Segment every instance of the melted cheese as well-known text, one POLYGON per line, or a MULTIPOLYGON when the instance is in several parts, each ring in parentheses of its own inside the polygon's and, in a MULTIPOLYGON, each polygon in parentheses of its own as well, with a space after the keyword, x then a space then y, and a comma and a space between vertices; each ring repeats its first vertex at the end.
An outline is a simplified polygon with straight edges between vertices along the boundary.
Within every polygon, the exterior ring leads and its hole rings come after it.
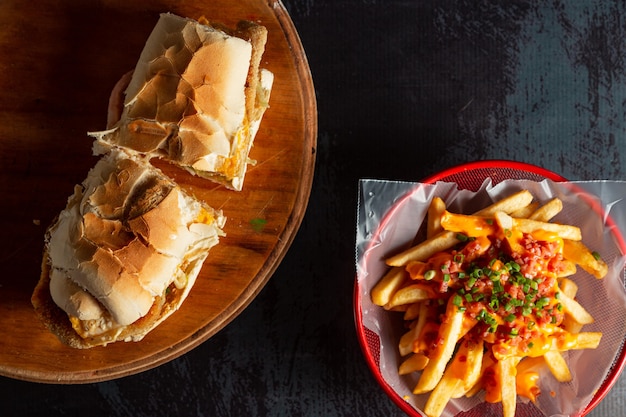
POLYGON ((106 315, 98 319, 92 320, 81 320, 74 316, 70 316, 70 321, 74 330, 84 339, 93 339, 99 342, 105 342, 115 340, 125 327, 114 322, 112 318, 108 315, 106 315))
POLYGON ((497 226, 494 220, 478 216, 464 215, 452 213, 445 211, 441 218, 441 223, 445 230, 451 231, 464 234, 469 237, 487 236, 495 234, 497 226))

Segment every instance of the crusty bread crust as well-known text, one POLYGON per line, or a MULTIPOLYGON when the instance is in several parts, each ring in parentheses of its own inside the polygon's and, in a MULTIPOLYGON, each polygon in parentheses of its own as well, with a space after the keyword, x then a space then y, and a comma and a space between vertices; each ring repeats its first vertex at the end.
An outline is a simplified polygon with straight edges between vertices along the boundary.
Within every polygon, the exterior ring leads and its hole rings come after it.
POLYGON ((82 186, 77 186, 66 207, 47 230, 40 278, 31 299, 37 313, 46 326, 65 343, 75 348, 86 348, 122 340, 137 341, 178 309, 193 286, 200 269, 210 250, 218 241, 225 219, 221 213, 189 195, 161 172, 144 160, 131 158, 123 152, 113 151, 100 160, 90 171, 82 186))
POLYGON ((151 156, 162 158, 191 172, 235 190, 241 190, 249 161, 249 156, 260 122, 267 108, 274 75, 259 68, 267 40, 267 28, 253 22, 242 21, 233 29, 220 24, 204 24, 164 13, 149 38, 135 69, 122 77, 113 90, 109 101, 107 131, 90 133, 96 138, 94 149, 95 154, 107 152, 109 147, 121 147, 151 156), (169 48, 176 38, 176 49, 186 52, 169 54, 164 58, 164 48, 169 48), (204 43, 190 42, 190 36, 181 34, 196 31, 204 43), (262 74, 271 75, 262 82, 262 74), (169 33, 177 30, 182 33, 169 33))
POLYGON ((44 250, 40 278, 35 288, 31 297, 31 302, 34 308, 36 314, 45 326, 65 344, 71 347, 76 348, 83 349, 92 347, 89 341, 81 338, 72 327, 69 319, 66 313, 53 302, 50 292, 50 266, 48 262, 48 258, 47 251, 44 250))
POLYGON ((265 27, 250 21, 240 21, 234 30, 224 25, 217 23, 210 25, 230 35, 249 41, 252 47, 252 53, 245 87, 246 103, 246 113, 249 121, 253 121, 261 118, 267 106, 265 104, 258 101, 258 90, 260 79, 260 70, 261 60, 264 53, 267 40, 268 32, 265 27))
POLYGON ((185 289, 179 291, 173 283, 166 291, 164 297, 156 297, 154 304, 146 315, 130 325, 124 327, 121 333, 114 338, 102 337, 83 338, 74 330, 67 314, 55 304, 50 294, 50 269, 48 253, 44 251, 40 278, 31 297, 31 302, 38 317, 48 330, 52 333, 63 343, 73 348, 82 349, 87 349, 99 346, 103 346, 118 341, 140 341, 147 334, 176 311, 187 296, 195 281, 195 277, 190 281, 185 289))

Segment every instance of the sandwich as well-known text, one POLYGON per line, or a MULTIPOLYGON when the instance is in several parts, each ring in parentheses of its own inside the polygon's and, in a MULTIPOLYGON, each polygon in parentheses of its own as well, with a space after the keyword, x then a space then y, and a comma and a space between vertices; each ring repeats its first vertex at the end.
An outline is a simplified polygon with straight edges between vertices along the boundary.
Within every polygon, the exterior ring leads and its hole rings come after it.
POLYGON ((222 235, 225 219, 221 212, 194 198, 144 158, 114 149, 100 158, 81 185, 77 185, 65 208, 46 232, 41 276, 32 296, 32 302, 43 323, 67 345, 77 348, 88 348, 118 341, 138 341, 178 309, 189 293, 211 248, 215 246, 222 235))
POLYGON ((212 180, 234 190, 241 191, 248 163, 255 163, 248 156, 268 104, 274 78, 272 72, 259 68, 267 39, 267 28, 252 22, 242 21, 233 29, 166 13, 161 15, 148 40, 133 71, 121 80, 125 88, 120 99, 119 87, 115 89, 110 100, 109 119, 113 125, 103 131, 89 133, 95 138, 94 151, 96 155, 105 153, 115 146, 151 157, 162 158, 198 176, 212 180))

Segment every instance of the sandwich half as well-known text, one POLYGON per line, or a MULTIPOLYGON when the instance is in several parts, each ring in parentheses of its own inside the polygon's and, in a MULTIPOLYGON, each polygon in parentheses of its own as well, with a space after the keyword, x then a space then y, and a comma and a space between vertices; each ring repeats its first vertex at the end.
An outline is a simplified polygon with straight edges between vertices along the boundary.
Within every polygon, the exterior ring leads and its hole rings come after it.
POLYGON ((221 212, 192 197, 147 161, 119 150, 114 150, 102 157, 90 171, 82 184, 77 186, 66 207, 47 231, 40 279, 32 295, 35 310, 46 326, 64 343, 77 348, 87 348, 119 341, 138 341, 178 309, 188 295, 211 248, 218 243, 225 220, 221 212))
MULTIPOLYGON (((208 24, 166 13, 161 15, 146 43, 121 99, 113 96, 109 102, 122 104, 116 124, 106 131, 90 133, 95 139, 94 154, 106 153, 112 147, 120 147, 153 157, 162 158, 199 176, 213 180, 233 190, 241 190, 248 163, 254 163, 249 158, 249 153, 268 103, 274 79, 272 72, 259 68, 267 39, 267 28, 252 22, 242 21, 234 29, 208 24)), ((117 109, 109 109, 110 113, 116 113, 117 109)))

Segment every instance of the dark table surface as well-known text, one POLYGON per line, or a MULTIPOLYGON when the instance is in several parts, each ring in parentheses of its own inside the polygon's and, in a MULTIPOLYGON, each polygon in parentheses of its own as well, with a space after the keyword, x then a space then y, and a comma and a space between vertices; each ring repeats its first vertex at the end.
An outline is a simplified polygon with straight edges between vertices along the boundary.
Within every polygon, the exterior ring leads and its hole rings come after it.
MULTIPOLYGON (((539 165, 572 180, 626 179, 626 3, 601 0, 507 1, 497 5, 487 1, 349 0, 284 0, 308 55, 318 100, 319 126, 316 173, 306 216, 293 245, 269 283, 245 311, 219 333, 189 353, 155 369, 113 381, 84 385, 54 386, 0 378, 0 415, 5 416, 283 416, 393 416, 402 414, 377 385, 365 363, 355 333, 352 305, 355 222, 358 178, 375 178, 416 181, 440 170, 465 162, 487 159, 509 159, 539 165)), ((625 416, 626 374, 590 416, 625 416)))

